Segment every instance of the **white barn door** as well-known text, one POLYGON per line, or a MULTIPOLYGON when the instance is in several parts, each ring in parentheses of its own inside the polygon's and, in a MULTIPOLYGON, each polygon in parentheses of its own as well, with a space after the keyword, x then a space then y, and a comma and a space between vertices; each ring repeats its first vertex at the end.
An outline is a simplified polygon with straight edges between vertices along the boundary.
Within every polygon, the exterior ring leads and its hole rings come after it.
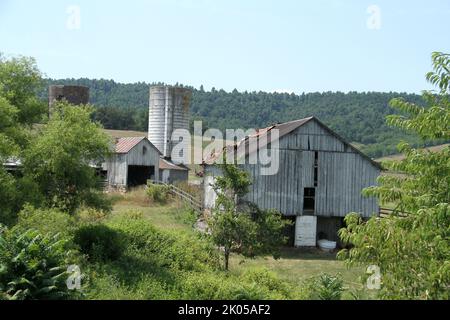
POLYGON ((295 247, 311 247, 316 246, 316 240, 317 220, 317 216, 297 216, 296 220, 295 231, 295 247))

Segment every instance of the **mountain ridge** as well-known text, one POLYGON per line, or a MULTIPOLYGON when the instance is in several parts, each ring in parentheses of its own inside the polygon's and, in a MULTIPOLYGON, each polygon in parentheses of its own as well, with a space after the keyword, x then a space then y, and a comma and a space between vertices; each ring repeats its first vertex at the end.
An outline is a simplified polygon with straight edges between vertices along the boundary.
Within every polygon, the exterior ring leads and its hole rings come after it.
MULTIPOLYGON (((348 141, 359 146, 362 151, 373 157, 380 157, 397 153, 396 145, 403 139, 416 146, 421 147, 447 142, 440 141, 424 142, 417 137, 387 126, 385 116, 397 112, 388 106, 391 99, 401 97, 413 103, 422 104, 421 96, 413 93, 381 92, 318 92, 297 94, 257 91, 250 92, 234 90, 230 92, 213 88, 209 91, 205 91, 202 86, 198 89, 191 86, 176 84, 192 89, 193 93, 190 110, 191 116, 191 123, 196 120, 203 120, 203 128, 234 129, 262 128, 274 123, 280 123, 311 116, 315 116, 348 141)), ((164 84, 160 82, 119 83, 112 80, 80 78, 82 79, 45 79, 46 85, 58 84, 75 85, 84 85, 90 87, 90 101, 96 108, 94 119, 102 123, 106 129, 147 131, 149 86, 164 84)), ((41 97, 46 99, 46 91, 42 91, 41 97)))

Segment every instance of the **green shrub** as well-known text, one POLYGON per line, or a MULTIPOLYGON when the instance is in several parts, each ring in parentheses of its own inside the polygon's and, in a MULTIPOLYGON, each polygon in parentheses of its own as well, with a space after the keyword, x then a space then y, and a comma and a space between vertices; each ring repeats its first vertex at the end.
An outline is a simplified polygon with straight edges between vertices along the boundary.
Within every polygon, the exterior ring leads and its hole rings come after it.
POLYGON ((187 208, 182 209, 182 222, 192 226, 196 223, 199 217, 199 214, 193 209, 189 207, 185 207, 187 208))
POLYGON ((83 207, 85 208, 78 209, 75 214, 75 218, 78 223, 81 224, 96 224, 101 222, 105 220, 109 215, 109 213, 104 211, 98 210, 93 208, 83 207))
POLYGON ((157 229, 149 222, 143 219, 138 219, 126 217, 122 217, 111 220, 108 225, 113 229, 122 234, 124 239, 127 243, 127 246, 133 247, 152 255, 158 262, 160 266, 170 267, 182 270, 206 270, 204 269, 218 266, 219 257, 215 248, 208 242, 199 238, 178 232, 162 231, 157 229))
MULTIPOLYGON (((4 169, 2 164, 0 167, 0 222, 6 225, 10 225, 14 224, 17 217, 16 213, 14 210, 14 204, 17 196, 16 193, 14 179, 11 174, 7 173, 4 169)), ((1 162, 4 159, 0 159, 1 162)))
POLYGON ((143 211, 136 209, 130 209, 124 212, 125 216, 130 219, 139 220, 144 218, 144 214, 143 211))
POLYGON ((14 229, 19 229, 23 230, 32 228, 37 230, 44 235, 48 233, 54 235, 59 233, 64 237, 72 237, 75 230, 75 219, 68 214, 57 209, 37 209, 30 205, 25 205, 24 209, 18 214, 18 221, 14 229))
POLYGON ((89 260, 101 261, 116 260, 121 256, 123 249, 123 245, 120 236, 117 231, 113 230, 105 225, 100 224, 96 225, 85 225, 76 230, 74 238, 74 242, 80 247, 82 253, 88 256, 89 260))
POLYGON ((181 299, 206 300, 221 300, 219 299, 230 300, 235 299, 236 295, 240 288, 220 274, 212 273, 186 273, 184 276, 179 289, 181 292, 181 299))
POLYGON ((153 201, 157 203, 163 204, 166 203, 169 197, 170 193, 170 187, 166 185, 152 184, 154 183, 149 182, 147 186, 146 192, 149 198, 153 201))
POLYGON ((286 299, 293 298, 296 294, 296 290, 286 282, 278 278, 278 277, 275 273, 270 271, 265 268, 257 268, 253 269, 246 270, 242 276, 242 279, 247 282, 254 284, 260 288, 264 288, 268 292, 272 299, 286 299))
POLYGON ((126 198, 125 197, 123 194, 119 193, 110 193, 106 195, 109 199, 110 201, 113 205, 122 201, 126 198))
POLYGON ((89 276, 90 284, 87 294, 90 298, 99 299, 198 299, 217 300, 221 299, 234 300, 288 299, 297 297, 294 289, 287 283, 277 278, 275 274, 265 269, 248 270, 241 276, 234 275, 220 271, 220 258, 218 250, 205 239, 198 238, 194 235, 157 229, 148 221, 140 217, 138 212, 131 211, 128 215, 115 217, 106 221, 105 225, 118 235, 123 245, 124 250, 119 258, 113 261, 103 261, 91 264, 92 271, 89 276))
POLYGON ((30 204, 37 208, 42 206, 43 203, 45 203, 45 195, 39 190, 39 186, 31 177, 27 176, 22 176, 24 177, 16 178, 15 203, 15 211, 18 212, 23 209, 25 204, 30 204))
POLYGON ((113 203, 111 198, 107 196, 103 193, 99 191, 93 190, 89 190, 91 191, 87 192, 83 199, 83 204, 84 206, 108 213, 112 212, 113 203))
POLYGON ((343 286, 343 281, 340 275, 333 276, 324 273, 317 277, 311 279, 307 282, 306 287, 308 291, 308 299, 315 300, 340 300, 344 289, 343 286))
POLYGON ((210 272, 208 273, 191 273, 185 274, 180 290, 182 293, 181 299, 208 300, 256 300, 279 299, 287 299, 282 293, 280 293, 273 291, 272 292, 265 287, 261 286, 254 282, 247 281, 241 277, 228 275, 221 272, 210 272))
POLYGON ((75 293, 68 290, 66 283, 67 275, 66 271, 69 263, 67 259, 68 255, 67 246, 68 239, 61 238, 57 235, 43 235, 36 230, 31 229, 24 231, 17 229, 13 230, 7 230, 0 233, 0 298, 16 300, 31 299, 61 299, 73 297, 75 293))
POLYGON ((100 300, 164 300, 174 298, 171 288, 159 280, 154 278, 152 274, 142 274, 131 283, 126 283, 130 281, 122 280, 117 276, 108 272, 102 271, 94 274, 86 295, 91 299, 100 300))

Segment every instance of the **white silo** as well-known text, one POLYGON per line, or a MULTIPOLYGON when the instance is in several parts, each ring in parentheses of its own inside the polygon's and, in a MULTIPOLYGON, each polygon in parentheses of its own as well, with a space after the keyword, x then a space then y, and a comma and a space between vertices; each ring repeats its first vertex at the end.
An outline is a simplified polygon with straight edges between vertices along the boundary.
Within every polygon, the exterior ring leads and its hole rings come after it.
POLYGON ((150 86, 149 111, 149 121, 148 138, 160 151, 165 158, 170 158, 174 144, 171 140, 173 131, 177 129, 184 129, 189 130, 189 110, 192 93, 189 89, 179 87, 165 86, 150 86))

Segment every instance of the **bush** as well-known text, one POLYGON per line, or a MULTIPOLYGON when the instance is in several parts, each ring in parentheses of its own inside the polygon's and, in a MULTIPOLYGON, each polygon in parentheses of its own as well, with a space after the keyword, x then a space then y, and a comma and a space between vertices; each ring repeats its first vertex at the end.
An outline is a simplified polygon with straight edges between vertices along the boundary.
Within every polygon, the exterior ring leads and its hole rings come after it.
POLYGON ((139 220, 144 218, 144 214, 143 211, 136 209, 130 209, 124 212, 125 216, 130 219, 139 220))
POLYGON ((192 235, 178 232, 171 232, 157 229, 148 221, 141 218, 138 212, 131 211, 128 215, 116 217, 106 222, 106 226, 118 234, 124 247, 122 255, 115 261, 91 264, 92 269, 88 294, 90 298, 101 299, 202 299, 213 300, 226 299, 230 300, 239 299, 259 300, 264 299, 285 299, 296 298, 296 290, 287 283, 277 278, 275 274, 265 269, 250 270, 239 276, 220 271, 220 258, 218 250, 209 242, 192 235))
POLYGON ((96 224, 101 222, 107 218, 109 214, 108 212, 103 211, 92 208, 88 208, 86 207, 80 209, 76 211, 75 217, 76 221, 80 224, 96 224))
POLYGON ((248 282, 256 285, 261 288, 264 288, 271 295, 273 299, 286 299, 293 298, 296 294, 296 290, 292 287, 286 282, 278 278, 276 274, 270 271, 265 268, 258 268, 246 270, 242 276, 242 279, 248 282))
POLYGON ((194 226, 195 225, 199 218, 199 213, 190 207, 186 206, 176 210, 176 218, 183 223, 190 226, 194 226))
POLYGON ((149 198, 153 201, 157 203, 163 204, 167 202, 170 192, 170 187, 166 185, 160 185, 149 182, 147 186, 146 192, 149 198))
POLYGON ((37 209, 30 205, 25 205, 24 209, 18 214, 18 222, 14 228, 24 230, 31 228, 37 230, 44 235, 48 233, 52 235, 59 234, 66 238, 72 237, 75 230, 75 220, 68 214, 57 209, 37 209))
POLYGON ((18 230, 7 230, 0 233, 0 298, 13 300, 36 299, 61 299, 73 297, 75 293, 68 290, 66 283, 67 275, 66 270, 68 265, 67 256, 67 246, 68 240, 55 235, 43 235, 36 230, 30 229, 25 231, 18 230))
MULTIPOLYGON (((210 272, 208 273, 189 273, 184 275, 184 279, 181 283, 182 285, 180 289, 182 293, 181 299, 210 300, 275 300, 288 299, 291 297, 284 292, 284 288, 278 291, 280 288, 269 288, 264 284, 260 284, 245 277, 234 276, 218 272, 210 272)), ((278 279, 280 286, 283 286, 282 281, 278 279)))
POLYGON ((309 294, 308 299, 315 300, 340 300, 342 296, 343 288, 343 281, 340 275, 332 276, 328 274, 322 274, 318 277, 310 279, 306 286, 309 294))
POLYGON ((142 274, 130 284, 125 282, 119 277, 103 270, 95 274, 95 276, 91 282, 87 294, 91 299, 100 300, 156 300, 173 299, 174 297, 170 287, 169 287, 159 279, 155 279, 152 274, 142 274))
POLYGON ((108 213, 112 212, 113 203, 112 199, 101 192, 93 190, 90 191, 85 194, 83 204, 84 206, 108 213))
POLYGON ((88 259, 98 261, 116 260, 122 255, 123 247, 120 236, 117 231, 113 230, 107 226, 99 224, 100 225, 86 225, 81 227, 75 232, 74 241, 80 248, 82 253, 87 255, 88 259))
POLYGON ((206 270, 204 268, 217 267, 219 262, 219 257, 214 247, 208 242, 186 234, 158 230, 149 222, 143 219, 124 217, 113 219, 108 225, 114 230, 121 234, 126 242, 126 246, 138 249, 146 252, 154 258, 160 266, 168 267, 183 270, 206 270))
POLYGON ((13 225, 17 217, 14 211, 14 205, 16 198, 16 192, 14 182, 14 178, 2 168, 4 166, 0 166, 0 223, 7 225, 13 225))
POLYGON ((224 277, 214 273, 186 273, 179 289, 181 292, 181 299, 206 300, 217 300, 221 299, 226 300, 230 300, 234 298, 232 283, 226 280, 224 277))

